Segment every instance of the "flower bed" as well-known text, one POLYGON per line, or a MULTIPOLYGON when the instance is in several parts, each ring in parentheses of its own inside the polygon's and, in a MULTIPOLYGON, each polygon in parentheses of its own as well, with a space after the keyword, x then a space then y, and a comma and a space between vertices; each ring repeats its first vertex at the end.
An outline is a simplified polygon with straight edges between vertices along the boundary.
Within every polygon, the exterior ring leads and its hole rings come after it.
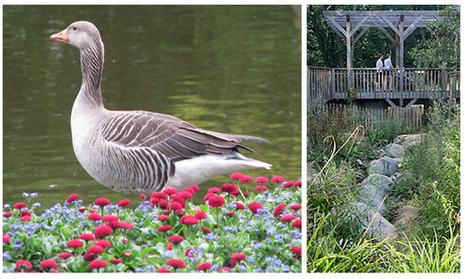
POLYGON ((41 206, 35 202, 28 210, 28 206, 37 195, 24 193, 26 203, 19 202, 13 206, 5 205, 3 216, 3 272, 301 272, 301 182, 284 181, 281 177, 273 177, 270 181, 262 177, 255 179, 259 185, 254 192, 242 194, 239 184, 252 179, 237 173, 231 176, 238 184, 227 184, 220 188, 212 188, 204 198, 206 204, 194 205, 189 201, 199 188, 194 186, 178 193, 175 189, 169 188, 160 193, 154 193, 134 209, 129 208, 130 200, 123 200, 113 205, 105 198, 99 198, 90 206, 84 207, 76 194, 70 195, 63 205, 57 204, 38 217, 33 209, 41 206), (273 192, 267 190, 276 186, 273 192))

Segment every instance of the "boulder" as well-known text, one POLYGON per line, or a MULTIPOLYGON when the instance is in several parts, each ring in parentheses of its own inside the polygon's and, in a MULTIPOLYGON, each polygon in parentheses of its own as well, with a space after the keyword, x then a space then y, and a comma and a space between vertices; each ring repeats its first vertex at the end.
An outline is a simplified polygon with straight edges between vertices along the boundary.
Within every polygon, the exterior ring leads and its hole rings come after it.
POLYGON ((371 173, 386 175, 391 175, 395 173, 399 168, 398 163, 393 159, 389 157, 383 157, 377 160, 374 160, 370 163, 371 173))
POLYGON ((359 202, 350 204, 351 208, 353 208, 352 214, 358 217, 362 224, 364 229, 370 237, 378 238, 379 240, 383 240, 387 238, 397 238, 398 234, 396 227, 389 222, 379 213, 374 210, 369 208, 366 204, 359 202))
POLYGON ((405 151, 403 147, 399 144, 393 143, 386 146, 385 145, 385 149, 387 156, 395 158, 399 158, 405 155, 405 151))

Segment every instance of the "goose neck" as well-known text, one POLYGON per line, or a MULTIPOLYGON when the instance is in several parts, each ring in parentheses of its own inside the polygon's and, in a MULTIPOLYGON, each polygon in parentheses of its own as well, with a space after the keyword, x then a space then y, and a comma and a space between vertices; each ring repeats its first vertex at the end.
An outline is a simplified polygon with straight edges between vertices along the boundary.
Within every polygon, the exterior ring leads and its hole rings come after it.
POLYGON ((97 106, 102 106, 103 108, 103 103, 101 93, 101 81, 102 77, 104 60, 103 51, 103 45, 97 43, 89 46, 88 48, 81 50, 81 59, 82 79, 82 83, 80 93, 90 102, 97 106))

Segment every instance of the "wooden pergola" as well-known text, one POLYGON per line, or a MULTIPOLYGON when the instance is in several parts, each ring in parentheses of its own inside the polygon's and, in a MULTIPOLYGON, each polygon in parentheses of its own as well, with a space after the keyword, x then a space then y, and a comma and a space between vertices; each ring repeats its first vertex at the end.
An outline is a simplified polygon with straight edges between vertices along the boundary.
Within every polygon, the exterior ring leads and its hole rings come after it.
POLYGON ((367 30, 371 27, 379 28, 396 46, 396 67, 402 69, 404 66, 404 42, 409 35, 418 27, 423 27, 432 31, 427 24, 439 19, 438 11, 324 11, 323 14, 326 19, 329 26, 340 36, 346 40, 347 46, 347 66, 349 77, 349 87, 352 87, 353 78, 352 74, 353 62, 353 53, 354 45, 367 30), (390 34, 386 28, 393 30, 395 34, 395 38, 390 34))

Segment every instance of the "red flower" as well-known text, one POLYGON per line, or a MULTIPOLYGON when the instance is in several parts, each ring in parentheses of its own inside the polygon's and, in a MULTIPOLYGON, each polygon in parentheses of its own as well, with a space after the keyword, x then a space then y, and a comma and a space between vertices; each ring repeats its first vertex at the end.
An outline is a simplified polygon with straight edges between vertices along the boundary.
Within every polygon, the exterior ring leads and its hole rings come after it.
POLYGON ((11 239, 8 235, 4 234, 3 235, 3 243, 7 243, 11 241, 11 239))
POLYGON ((298 204, 294 204, 296 205, 292 205, 291 204, 290 209, 294 210, 298 210, 302 208, 302 206, 298 204))
POLYGON ((255 183, 265 183, 269 182, 269 179, 265 177, 258 177, 255 181, 255 183))
POLYGON ((224 192, 233 193, 238 190, 236 185, 227 183, 225 184, 221 187, 221 191, 224 192))
POLYGON ((185 255, 187 257, 195 257, 189 253, 192 251, 193 251, 194 254, 195 252, 195 250, 191 248, 190 248, 186 250, 185 255))
POLYGON ((236 213, 234 212, 226 212, 225 215, 228 216, 232 216, 236 213))
POLYGON ((123 199, 125 200, 122 200, 118 202, 118 206, 123 207, 128 205, 132 202, 128 199, 123 199))
POLYGON ((92 234, 86 233, 85 234, 81 234, 79 238, 79 239, 87 241, 91 241, 95 240, 94 236, 92 234))
POLYGON ((233 271, 228 267, 222 267, 218 269, 218 272, 225 271, 230 273, 233 271))
POLYGON ((207 218, 207 216, 205 212, 199 210, 199 211, 196 212, 194 216, 197 220, 202 220, 207 218))
POLYGON ((285 215, 280 218, 280 221, 287 222, 289 222, 296 219, 297 218, 293 215, 289 214, 287 215, 285 215))
POLYGON ((80 212, 83 212, 87 209, 84 207, 82 207, 78 209, 80 212))
POLYGON ((213 207, 219 207, 224 205, 225 203, 225 199, 221 196, 212 196, 208 201, 210 206, 213 207))
POLYGON ((175 268, 185 268, 186 266, 184 262, 182 260, 178 259, 171 259, 169 260, 168 260, 166 264, 175 268))
POLYGON ((24 271, 30 271, 32 268, 32 264, 27 260, 20 260, 16 261, 16 269, 24 271))
POLYGON ((89 209, 89 213, 92 214, 92 213, 96 213, 98 212, 94 209, 89 209))
POLYGON ((91 220, 97 221, 102 219, 101 215, 97 213, 91 213, 90 215, 89 213, 88 219, 91 220))
POLYGON ((130 242, 126 239, 123 239, 120 241, 124 243, 125 244, 130 242))
POLYGON ((111 205, 110 201, 108 199, 102 197, 100 198, 99 198, 95 201, 95 205, 97 205, 102 207, 107 205, 111 205))
POLYGON ((199 191, 200 190, 198 186, 196 185, 194 185, 188 188, 194 189, 194 191, 199 191))
POLYGON ((78 248, 83 246, 83 244, 79 239, 75 239, 73 240, 72 240, 67 243, 67 247, 70 248, 78 248))
POLYGON ((243 177, 244 175, 241 173, 238 172, 236 173, 231 174, 230 178, 233 179, 239 179, 243 177))
POLYGON ((93 253, 97 254, 104 253, 104 248, 102 246, 98 245, 94 245, 92 246, 88 249, 88 253, 93 253))
POLYGON ((23 216, 31 216, 31 213, 28 211, 21 211, 20 215, 23 216))
POLYGON ((111 243, 109 241, 103 240, 98 240, 96 244, 94 244, 100 246, 104 248, 108 248, 111 247, 111 243))
POLYGON ((124 222, 120 222, 119 224, 119 228, 120 227, 124 229, 133 229, 134 225, 131 223, 124 222))
POLYGON ((58 268, 58 266, 56 262, 52 260, 45 260, 41 262, 40 267, 43 268, 58 268))
POLYGON ((212 197, 216 195, 213 193, 208 193, 204 196, 203 200, 206 201, 207 201, 212 197))
POLYGON ((184 220, 184 224, 193 225, 200 223, 198 222, 200 221, 193 217, 191 218, 187 218, 184 220))
POLYGON ((285 204, 279 204, 275 209, 273 214, 275 218, 276 217, 287 207, 285 204))
POLYGON ((172 248, 172 243, 169 243, 167 246, 167 250, 170 250, 171 252, 172 248))
POLYGON ((219 193, 220 191, 220 189, 216 187, 212 187, 214 188, 210 188, 207 193, 219 193))
POLYGON ((85 261, 89 261, 89 262, 95 259, 96 257, 95 253, 88 253, 86 254, 85 254, 83 258, 85 261))
POLYGON ((30 221, 31 217, 27 215, 25 216, 24 216, 19 220, 24 221, 26 221, 24 222, 30 221))
POLYGON ((11 212, 5 212, 4 214, 3 212, 3 217, 9 217, 13 215, 13 213, 11 212))
POLYGON ((262 209, 263 208, 261 204, 257 202, 253 202, 248 204, 248 208, 255 214, 257 213, 258 209, 262 209))
POLYGON ((193 195, 195 194, 195 190, 192 188, 190 187, 185 189, 181 192, 188 192, 193 195))
POLYGON ((58 255, 60 258, 66 259, 72 256, 72 254, 68 252, 63 252, 58 255))
POLYGON ((233 204, 235 204, 237 209, 240 210, 244 210, 245 208, 245 206, 243 204, 236 202, 233 204))
POLYGON ((302 220, 300 219, 295 220, 292 224, 292 227, 301 228, 302 222, 302 220))
POLYGON ((292 185, 295 186, 301 186, 302 182, 302 180, 301 182, 300 180, 296 182, 292 185))
POLYGON ((94 233, 95 237, 100 238, 110 235, 112 233, 112 229, 109 226, 105 225, 100 225, 96 227, 94 233))
POLYGON ((14 209, 21 209, 26 207, 26 204, 24 203, 17 203, 14 205, 14 209))
POLYGON ((164 215, 160 215, 159 217, 158 215, 158 220, 163 221, 169 219, 169 216, 164 215))
POLYGON ((179 196, 177 197, 184 199, 192 199, 193 196, 192 193, 191 193, 187 191, 183 191, 177 195, 179 196))
POLYGON ((75 200, 79 197, 78 194, 72 194, 67 198, 67 202, 70 203, 75 200))
POLYGON ((109 222, 118 221, 119 219, 119 217, 114 215, 106 215, 103 217, 103 221, 105 222, 109 222))
POLYGON ((97 259, 98 260, 94 260, 89 263, 89 268, 93 269, 97 269, 104 268, 108 265, 107 264, 105 261, 97 259))
POLYGON ((285 188, 292 187, 294 185, 294 181, 289 181, 287 182, 286 182, 281 186, 285 188))
POLYGON ((133 254, 129 251, 125 251, 124 253, 123 251, 123 255, 127 257, 131 256, 133 254))
POLYGON ((255 190, 262 191, 266 191, 269 189, 265 186, 261 185, 257 185, 255 188, 255 190))
POLYGON ((182 242, 185 239, 181 236, 179 235, 174 235, 168 238, 168 242, 172 243, 176 245, 182 242))
POLYGON ((243 176, 240 178, 240 182, 244 182, 253 181, 253 178, 250 176, 243 176))
POLYGON ((164 225, 166 226, 161 226, 157 228, 159 229, 156 229, 160 232, 165 232, 171 230, 172 226, 170 225, 164 225))
POLYGON ((183 207, 179 202, 173 201, 171 203, 171 209, 175 214, 179 214, 183 212, 183 207))
POLYGON ((273 182, 283 182, 285 181, 283 177, 279 176, 275 176, 270 180, 273 182))
POLYGON ((191 215, 183 215, 180 219, 180 221, 179 219, 180 224, 184 224, 186 219, 191 218, 195 219, 195 217, 191 215))
POLYGON ((121 263, 123 260, 121 259, 109 259, 108 262, 116 265, 117 264, 121 263))
POLYGON ((151 194, 152 198, 164 199, 168 199, 168 195, 164 193, 160 192, 155 192, 151 194))
POLYGON ((163 191, 163 193, 170 196, 177 193, 178 192, 177 189, 173 188, 165 188, 163 191))
POLYGON ((301 254, 302 252, 302 248, 297 246, 292 246, 290 250, 292 250, 290 251, 296 254, 301 254))
POLYGON ((160 268, 155 272, 158 273, 171 273, 173 272, 169 270, 164 268, 160 268))
POLYGON ((211 230, 204 226, 201 226, 201 229, 208 233, 211 233, 211 230))
POLYGON ((207 270, 211 268, 212 264, 208 262, 204 262, 206 263, 200 264, 195 268, 200 271, 201 270, 207 270))
POLYGON ((231 255, 231 259, 234 260, 239 261, 245 258, 246 258, 247 255, 242 253, 234 253, 231 255))

